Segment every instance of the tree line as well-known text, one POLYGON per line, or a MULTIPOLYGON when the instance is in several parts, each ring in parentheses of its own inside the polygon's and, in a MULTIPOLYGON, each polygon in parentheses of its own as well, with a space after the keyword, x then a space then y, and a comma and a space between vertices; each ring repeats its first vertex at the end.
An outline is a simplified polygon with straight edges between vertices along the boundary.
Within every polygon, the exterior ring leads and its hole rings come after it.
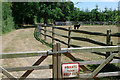
POLYGON ((82 10, 81 10, 78 8, 74 7, 74 3, 70 1, 68 2, 3 2, 2 5, 2 23, 3 27, 2 31, 3 33, 11 31, 13 29, 15 29, 22 25, 27 24, 43 23, 47 24, 51 22, 62 21, 76 21, 74 22, 81 21, 91 21, 89 22, 96 21, 112 21, 110 22, 118 21, 118 10, 114 10, 106 8, 102 11, 98 8, 100 7, 96 5, 96 7, 90 11, 88 9, 82 10))

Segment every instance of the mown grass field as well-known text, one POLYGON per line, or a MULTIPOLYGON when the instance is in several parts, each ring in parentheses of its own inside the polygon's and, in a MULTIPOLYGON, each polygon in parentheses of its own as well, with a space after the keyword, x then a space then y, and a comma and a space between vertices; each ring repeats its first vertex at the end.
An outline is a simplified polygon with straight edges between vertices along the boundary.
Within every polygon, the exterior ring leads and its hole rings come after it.
MULTIPOLYGON (((118 28, 118 27, 111 25, 106 26, 108 25, 105 26, 93 25, 92 26, 82 25, 79 29, 79 30, 83 30, 93 32, 107 33, 107 30, 110 29, 111 29, 111 33, 117 33, 119 31, 118 28)), ((82 37, 90 39, 97 41, 99 41, 105 43, 106 43, 106 37, 105 36, 101 36, 91 35, 79 33, 72 32, 72 37, 82 37)), ((104 59, 104 58, 105 57, 101 56, 91 53, 80 53, 75 55, 80 55, 78 57, 82 58, 80 59, 89 60, 104 59)), ((87 47, 100 46, 98 45, 87 42, 74 40, 71 40, 71 44, 72 44, 84 47, 87 47)), ((68 33, 67 31, 66 31, 55 29, 55 33, 60 33, 58 34, 66 35, 67 37, 68 33)), ((118 38, 116 37, 111 37, 111 40, 115 46, 116 45, 118 44, 118 38)), ((69 39, 65 38, 55 35, 55 38, 59 39, 67 43, 69 41, 67 40, 69 39)), ((51 43, 52 42, 51 38, 47 37, 47 38, 46 42, 51 43)), ((59 27, 63 27, 68 29, 69 26, 57 26, 59 27)), ((67 45, 62 44, 61 45, 63 48, 68 46, 65 46, 67 45)), ((53 30, 51 28, 47 27, 47 30, 53 30)), ((47 34, 52 36, 52 34, 48 32, 47 33, 47 34)), ((42 36, 42 39, 44 39, 44 36, 42 36)), ((73 25, 72 28, 73 30, 73 25)), ((43 32, 44 34, 44 31, 43 32)))

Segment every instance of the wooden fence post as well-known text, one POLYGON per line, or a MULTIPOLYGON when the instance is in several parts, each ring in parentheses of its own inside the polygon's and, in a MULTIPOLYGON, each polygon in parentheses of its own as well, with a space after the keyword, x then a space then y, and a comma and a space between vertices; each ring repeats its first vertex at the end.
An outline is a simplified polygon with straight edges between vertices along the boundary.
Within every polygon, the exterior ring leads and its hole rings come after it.
POLYGON ((70 48, 71 40, 71 32, 72 28, 70 23, 70 25, 68 35, 68 48, 70 48))
POLYGON ((44 39, 46 42, 46 24, 44 27, 44 39))
MULTIPOLYGON (((53 63, 53 76, 54 80, 57 80, 61 78, 61 54, 59 53, 55 54, 54 53, 52 57, 53 63)), ((55 44, 57 45, 53 45, 53 52, 60 51, 61 50, 60 43, 55 44)))
POLYGON ((37 26, 39 35, 41 39, 41 26, 40 28, 39 23, 37 26))
POLYGON ((52 48, 54 43, 55 43, 54 38, 55 37, 54 32, 55 32, 54 29, 54 25, 52 25, 52 48))
MULTIPOLYGON (((106 42, 107 46, 110 46, 111 44, 111 30, 109 28, 107 31, 106 42)), ((106 52, 106 59, 109 55, 110 57, 110 52, 106 52)))

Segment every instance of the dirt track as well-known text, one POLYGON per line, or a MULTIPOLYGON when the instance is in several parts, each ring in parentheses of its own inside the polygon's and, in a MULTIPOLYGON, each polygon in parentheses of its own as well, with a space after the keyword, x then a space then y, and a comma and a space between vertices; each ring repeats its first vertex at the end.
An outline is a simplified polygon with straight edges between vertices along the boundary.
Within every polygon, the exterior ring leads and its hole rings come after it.
MULTIPOLYGON (((36 40, 35 39, 33 35, 34 29, 32 28, 28 28, 30 29, 21 29, 14 31, 11 32, 2 36, 2 51, 3 53, 8 52, 17 52, 32 51, 38 51, 49 50, 50 48, 42 44, 36 40)), ((15 67, 30 66, 41 57, 30 57, 28 58, 20 58, 6 59, 2 60, 2 66, 5 67, 15 67)), ((36 70, 38 71, 33 71, 32 74, 31 74, 27 77, 32 78, 46 78, 50 77, 48 78, 52 77, 51 70, 36 70), (44 76, 43 74, 44 72, 44 76)), ((41 65, 46 65, 51 64, 51 59, 52 59, 50 55, 41 65)), ((13 75, 19 78, 25 71, 21 71, 19 72, 12 72, 13 75)), ((5 77, 4 75, 3 77, 5 77)))

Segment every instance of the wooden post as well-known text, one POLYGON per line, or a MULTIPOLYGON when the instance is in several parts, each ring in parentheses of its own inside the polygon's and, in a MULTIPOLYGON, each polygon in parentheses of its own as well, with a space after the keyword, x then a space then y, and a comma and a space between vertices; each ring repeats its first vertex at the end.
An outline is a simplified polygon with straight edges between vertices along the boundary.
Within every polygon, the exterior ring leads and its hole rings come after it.
MULTIPOLYGON (((111 30, 108 29, 107 31, 106 42, 107 46, 110 46, 111 44, 111 30)), ((109 55, 110 57, 110 52, 106 52, 106 59, 109 55)))
MULTIPOLYGON (((57 54, 58 56, 58 71, 57 69, 58 73, 58 77, 60 80, 61 76, 61 53, 57 54)), ((61 49, 60 43, 57 43, 57 44, 58 49, 56 50, 60 51, 61 49)))
POLYGON ((38 32, 41 39, 41 28, 38 23, 37 29, 38 27, 38 32))
POLYGON ((71 30, 72 28, 70 24, 68 35, 68 48, 70 48, 71 40, 71 30))
MULTIPOLYGON (((52 57, 53 63, 53 76, 54 80, 56 80, 57 78, 57 80, 61 78, 61 54, 59 53, 55 54, 54 53, 52 57)), ((55 44, 57 45, 53 45, 53 52, 60 51, 61 50, 60 43, 55 44)))
POLYGON ((52 48, 54 43, 55 43, 54 36, 55 38, 54 31, 55 33, 54 29, 54 25, 52 25, 52 48))
POLYGON ((46 26, 44 26, 44 39, 46 42, 46 26))

